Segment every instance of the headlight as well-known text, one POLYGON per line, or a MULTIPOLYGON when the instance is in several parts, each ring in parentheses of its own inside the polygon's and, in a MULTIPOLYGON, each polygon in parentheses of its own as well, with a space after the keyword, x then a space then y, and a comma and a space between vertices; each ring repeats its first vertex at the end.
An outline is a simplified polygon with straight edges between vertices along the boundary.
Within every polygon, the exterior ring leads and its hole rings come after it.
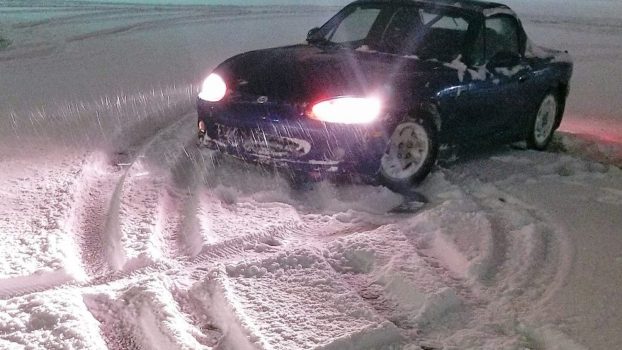
POLYGON ((203 83, 199 96, 200 99, 210 102, 216 102, 221 101, 225 97, 227 90, 227 86, 223 78, 217 74, 213 73, 207 77, 203 83))
POLYGON ((340 97, 316 103, 312 108, 310 117, 322 121, 327 122, 349 124, 363 124, 372 122, 379 117, 381 110, 381 103, 379 99, 375 98, 347 97, 340 97))

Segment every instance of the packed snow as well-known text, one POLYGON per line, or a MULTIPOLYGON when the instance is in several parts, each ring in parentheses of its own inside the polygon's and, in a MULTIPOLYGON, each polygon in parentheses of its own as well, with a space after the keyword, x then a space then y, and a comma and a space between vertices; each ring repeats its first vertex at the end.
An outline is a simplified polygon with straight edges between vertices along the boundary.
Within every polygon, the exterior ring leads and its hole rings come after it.
POLYGON ((301 42, 309 30, 332 16, 335 7, 151 5, 90 2, 0 1, 0 235, 0 349, 348 349, 618 349, 622 344, 622 274, 622 120, 621 20, 613 14, 573 13, 516 8, 535 44, 571 51, 576 64, 565 120, 548 152, 529 151, 520 144, 471 153, 464 150, 439 164, 413 197, 401 195, 379 186, 322 182, 305 191, 291 190, 284 175, 216 155, 195 146, 195 88, 218 62, 241 51, 301 42))

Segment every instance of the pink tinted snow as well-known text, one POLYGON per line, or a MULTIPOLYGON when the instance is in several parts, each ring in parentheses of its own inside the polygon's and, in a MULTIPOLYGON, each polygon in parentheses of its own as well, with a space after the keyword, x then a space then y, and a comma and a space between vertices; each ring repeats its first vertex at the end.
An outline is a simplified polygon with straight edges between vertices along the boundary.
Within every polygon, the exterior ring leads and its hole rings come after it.
MULTIPOLYGON (((217 62, 241 51, 302 41, 306 32, 333 12, 242 16, 249 8, 227 8, 203 14, 183 8, 161 13, 156 9, 136 8, 134 12, 28 13, 26 18, 12 11, 1 13, 11 25, 2 31, 14 44, 0 53, 0 159, 4 168, 0 176, 0 230, 4 236, 0 251, 0 312, 0 347, 66 347, 102 349, 122 344, 149 347, 209 348, 220 341, 234 348, 361 348, 406 342, 434 347, 581 349, 577 342, 597 349, 614 348, 621 343, 618 265, 622 260, 618 218, 622 201, 622 172, 611 164, 620 164, 620 84, 619 6, 589 18, 569 9, 599 7, 591 4, 528 1, 516 5, 527 29, 536 43, 570 51, 575 60, 575 73, 563 129, 588 136, 561 134, 556 145, 571 154, 504 151, 500 157, 487 157, 436 171, 420 188, 432 202, 418 214, 400 215, 386 213, 403 199, 385 188, 365 186, 339 188, 323 183, 303 198, 292 198, 282 179, 266 181, 264 175, 241 175, 233 170, 222 177, 240 180, 214 188, 200 182, 213 180, 199 169, 208 161, 183 148, 192 142, 194 87, 217 62)), ((458 61, 453 63, 458 72, 467 72, 458 61)))

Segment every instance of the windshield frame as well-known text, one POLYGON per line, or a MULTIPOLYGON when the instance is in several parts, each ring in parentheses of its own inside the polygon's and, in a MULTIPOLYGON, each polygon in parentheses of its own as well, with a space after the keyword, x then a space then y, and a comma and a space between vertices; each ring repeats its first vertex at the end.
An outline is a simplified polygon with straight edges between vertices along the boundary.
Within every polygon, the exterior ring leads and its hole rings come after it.
MULTIPOLYGON (((389 14, 393 14, 400 8, 409 7, 434 12, 438 12, 449 16, 462 17, 469 23, 469 27, 465 34, 464 45, 468 52, 468 47, 472 46, 478 34, 485 17, 480 13, 471 9, 459 8, 429 3, 394 1, 396 2, 370 1, 364 2, 355 2, 350 4, 345 7, 318 29, 310 43, 316 45, 355 49, 359 48, 361 45, 360 41, 341 43, 332 42, 327 38, 332 31, 341 24, 343 20, 359 8, 373 8, 380 9, 379 19, 383 15, 383 11, 388 11, 389 14)), ((396 54, 401 55, 400 53, 388 52, 379 49, 377 52, 388 54, 396 54)), ((370 34, 378 24, 378 18, 370 30, 370 34)), ((385 29, 389 22, 381 22, 380 26, 385 29)), ((362 41, 370 39, 369 36, 362 41)), ((381 41, 376 42, 381 44, 381 41)), ((370 51, 377 51, 373 49, 370 51)))

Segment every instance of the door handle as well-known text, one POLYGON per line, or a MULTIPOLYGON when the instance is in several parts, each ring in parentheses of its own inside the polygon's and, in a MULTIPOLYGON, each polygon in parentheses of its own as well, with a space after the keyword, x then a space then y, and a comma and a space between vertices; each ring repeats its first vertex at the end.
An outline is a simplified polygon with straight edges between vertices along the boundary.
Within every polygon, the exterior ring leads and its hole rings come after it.
POLYGON ((520 76, 519 76, 518 80, 521 84, 522 83, 526 81, 529 80, 530 76, 529 74, 524 74, 520 76))

